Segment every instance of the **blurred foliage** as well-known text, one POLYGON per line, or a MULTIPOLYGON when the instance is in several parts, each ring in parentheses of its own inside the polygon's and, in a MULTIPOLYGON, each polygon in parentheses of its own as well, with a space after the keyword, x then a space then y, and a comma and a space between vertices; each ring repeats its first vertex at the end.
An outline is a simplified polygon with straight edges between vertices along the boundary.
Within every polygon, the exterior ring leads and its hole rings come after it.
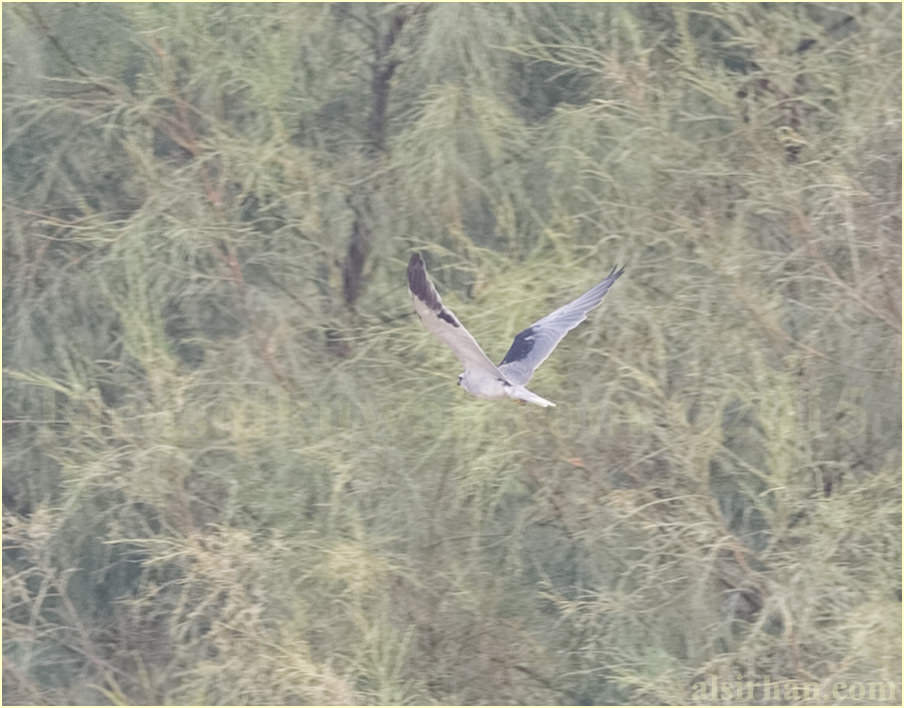
POLYGON ((6 704, 713 703, 700 687, 752 681, 759 693, 730 703, 900 703, 901 657, 901 10, 899 4, 6 4, 3 8, 3 549, 3 685, 6 704), (599 280, 613 263, 628 263, 626 275, 538 373, 532 387, 560 405, 550 411, 470 398, 454 385, 458 362, 413 318, 404 275, 408 254, 422 249, 445 300, 496 358, 519 329, 599 280), (819 687, 819 693, 763 694, 767 687, 819 687), (834 696, 838 682, 870 688, 834 696))

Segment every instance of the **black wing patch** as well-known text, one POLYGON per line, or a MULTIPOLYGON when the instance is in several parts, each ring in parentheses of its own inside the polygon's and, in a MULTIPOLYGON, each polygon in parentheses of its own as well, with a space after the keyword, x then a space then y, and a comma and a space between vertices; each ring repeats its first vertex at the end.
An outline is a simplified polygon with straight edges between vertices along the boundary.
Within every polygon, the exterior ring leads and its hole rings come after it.
POLYGON ((407 270, 409 287, 410 291, 441 319, 455 327, 461 326, 453 314, 444 307, 436 290, 427 277, 425 265, 423 260, 419 253, 413 253, 410 259, 407 270))
POLYGON ((526 358, 533 348, 535 343, 535 332, 533 327, 529 327, 517 334, 510 348, 501 362, 499 366, 526 358))
POLYGON ((450 312, 444 308, 437 313, 437 317, 443 320, 456 327, 460 327, 460 324, 450 312))

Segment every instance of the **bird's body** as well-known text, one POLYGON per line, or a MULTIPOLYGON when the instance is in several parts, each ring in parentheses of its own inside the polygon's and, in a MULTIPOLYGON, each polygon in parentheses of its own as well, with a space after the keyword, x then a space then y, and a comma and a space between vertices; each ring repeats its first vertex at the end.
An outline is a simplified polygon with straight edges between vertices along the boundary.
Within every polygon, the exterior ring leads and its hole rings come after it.
POLYGON ((501 374, 495 376, 492 372, 470 369, 459 376, 459 385, 474 396, 481 398, 493 400, 493 399, 510 398, 543 406, 555 406, 555 404, 535 394, 522 385, 515 385, 508 382, 501 374))
POLYGON ((509 398, 547 407, 556 405, 530 391, 525 386, 537 368, 549 355, 567 333, 585 319, 588 312, 598 305, 611 285, 624 271, 613 269, 605 280, 573 301, 549 314, 518 334, 498 367, 492 363, 472 336, 449 309, 444 306, 435 288, 427 276, 425 265, 419 253, 413 253, 408 265, 408 283, 416 312, 427 329, 450 347, 465 367, 465 371, 459 376, 459 384, 472 395, 487 399, 509 398))

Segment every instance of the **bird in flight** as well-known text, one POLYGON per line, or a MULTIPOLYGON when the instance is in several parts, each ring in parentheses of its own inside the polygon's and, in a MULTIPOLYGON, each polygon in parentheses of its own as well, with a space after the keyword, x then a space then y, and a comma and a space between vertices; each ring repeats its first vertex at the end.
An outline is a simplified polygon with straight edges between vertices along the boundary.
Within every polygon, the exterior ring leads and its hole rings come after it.
POLYGON ((547 315, 516 335, 510 348, 498 366, 494 365, 473 337, 450 310, 444 306, 435 288, 427 275, 424 261, 418 252, 411 256, 407 269, 408 283, 415 310, 427 330, 448 345, 466 369, 458 378, 459 385, 474 396, 487 399, 500 399, 506 397, 546 407, 556 405, 528 390, 526 385, 535 371, 546 359, 568 332, 586 319, 588 312, 599 305, 604 295, 625 269, 614 267, 605 279, 576 299, 547 315))

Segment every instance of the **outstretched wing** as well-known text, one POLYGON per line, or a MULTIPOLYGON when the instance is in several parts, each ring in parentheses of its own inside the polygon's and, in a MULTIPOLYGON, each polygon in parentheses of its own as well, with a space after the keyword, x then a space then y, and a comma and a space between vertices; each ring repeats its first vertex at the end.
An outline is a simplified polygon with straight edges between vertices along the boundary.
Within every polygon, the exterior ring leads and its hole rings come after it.
POLYGON ((476 341, 449 309, 444 306, 435 288, 427 276, 425 265, 419 253, 414 253, 410 259, 407 271, 409 290, 412 296, 415 310, 425 327, 429 331, 449 346, 466 369, 481 369, 501 378, 496 366, 491 362, 476 341))
POLYGON ((624 268, 617 271, 615 266, 605 280, 573 301, 544 317, 516 335, 510 348, 498 368, 508 382, 517 385, 523 385, 527 383, 535 371, 550 354, 569 331, 582 322, 586 317, 588 312, 600 304, 603 297, 617 278, 624 272, 624 268))

